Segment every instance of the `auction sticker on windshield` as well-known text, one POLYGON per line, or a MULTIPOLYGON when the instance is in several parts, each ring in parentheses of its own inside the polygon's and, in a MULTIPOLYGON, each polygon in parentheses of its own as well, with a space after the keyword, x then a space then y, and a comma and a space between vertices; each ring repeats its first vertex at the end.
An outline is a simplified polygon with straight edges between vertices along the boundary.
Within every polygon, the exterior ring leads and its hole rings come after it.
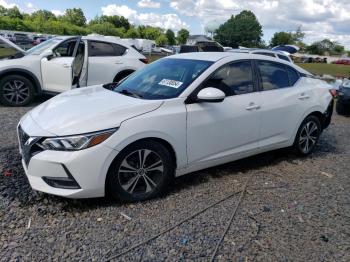
POLYGON ((184 83, 179 81, 167 79, 164 79, 162 80, 157 84, 170 87, 178 89, 176 88, 178 88, 184 83))

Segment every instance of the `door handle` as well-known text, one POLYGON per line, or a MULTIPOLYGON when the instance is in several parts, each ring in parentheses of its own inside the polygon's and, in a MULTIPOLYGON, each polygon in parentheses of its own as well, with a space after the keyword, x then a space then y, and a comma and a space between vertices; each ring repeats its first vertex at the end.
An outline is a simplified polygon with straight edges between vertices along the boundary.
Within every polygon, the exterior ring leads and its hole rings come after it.
POLYGON ((115 64, 123 64, 123 62, 117 61, 116 60, 115 64))
POLYGON ((63 64, 63 67, 65 68, 69 68, 72 67, 68 64, 63 64))
POLYGON ((298 98, 298 99, 303 100, 309 99, 310 97, 310 96, 304 93, 302 93, 298 98))
POLYGON ((257 110, 261 108, 260 106, 253 103, 250 103, 248 107, 246 107, 246 111, 247 109, 248 111, 256 109, 257 110))

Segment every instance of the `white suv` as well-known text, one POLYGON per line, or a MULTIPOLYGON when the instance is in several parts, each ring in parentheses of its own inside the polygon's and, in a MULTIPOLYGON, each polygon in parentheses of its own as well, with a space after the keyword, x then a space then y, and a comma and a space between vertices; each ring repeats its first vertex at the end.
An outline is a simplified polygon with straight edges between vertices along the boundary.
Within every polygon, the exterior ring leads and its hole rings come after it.
POLYGON ((293 63, 292 59, 290 57, 287 52, 270 50, 264 49, 250 49, 246 48, 248 49, 231 49, 226 51, 226 52, 237 53, 246 53, 260 55, 271 57, 283 60, 288 62, 293 63))
POLYGON ((293 64, 272 58, 248 54, 212 53, 199 52, 171 56, 157 61, 136 72, 118 84, 101 85, 65 92, 38 106, 22 118, 18 127, 20 146, 23 158, 23 166, 32 187, 36 190, 67 197, 78 198, 105 196, 106 191, 120 200, 137 201, 151 198, 161 193, 171 184, 173 177, 267 151, 292 146, 299 155, 307 155, 312 153, 322 132, 330 123, 333 106, 333 99, 327 83, 315 78, 308 72, 293 64))
POLYGON ((102 84, 119 81, 138 69, 144 66, 147 61, 145 57, 132 47, 115 38, 95 36, 79 37, 65 36, 50 39, 26 51, 17 46, 4 38, 0 37, 0 102, 9 106, 23 106, 29 104, 33 99, 35 95, 39 95, 43 93, 51 93, 55 94, 75 88, 98 84, 102 84))

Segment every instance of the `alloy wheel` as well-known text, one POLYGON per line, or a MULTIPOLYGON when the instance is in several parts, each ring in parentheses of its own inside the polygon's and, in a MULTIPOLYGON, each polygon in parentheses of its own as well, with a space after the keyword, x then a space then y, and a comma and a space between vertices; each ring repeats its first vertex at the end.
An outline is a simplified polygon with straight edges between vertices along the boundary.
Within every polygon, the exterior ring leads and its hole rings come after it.
POLYGON ((300 134, 299 141, 299 145, 301 150, 306 154, 312 150, 316 144, 317 140, 318 140, 319 132, 317 124, 313 121, 310 121, 306 123, 302 130, 300 134))
POLYGON ((124 191, 130 194, 149 194, 155 190, 155 189, 160 183, 164 174, 164 164, 160 156, 155 152, 151 150, 147 149, 139 149, 126 156, 121 163, 118 172, 118 176, 119 182, 124 191))
POLYGON ((29 88, 23 81, 19 80, 11 80, 7 82, 6 82, 3 87, 3 96, 8 102, 16 104, 21 104, 27 100, 30 95, 30 90, 29 88))

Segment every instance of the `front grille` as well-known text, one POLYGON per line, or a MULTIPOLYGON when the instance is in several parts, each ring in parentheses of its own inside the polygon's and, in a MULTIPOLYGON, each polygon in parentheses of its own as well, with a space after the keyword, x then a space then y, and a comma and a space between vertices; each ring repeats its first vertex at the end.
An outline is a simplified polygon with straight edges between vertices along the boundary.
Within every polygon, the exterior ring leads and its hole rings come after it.
POLYGON ((43 139, 40 137, 30 137, 28 134, 27 135, 20 125, 18 128, 18 132, 20 147, 22 152, 22 156, 26 165, 28 166, 29 162, 32 157, 38 153, 42 152, 44 150, 37 144, 43 139))

